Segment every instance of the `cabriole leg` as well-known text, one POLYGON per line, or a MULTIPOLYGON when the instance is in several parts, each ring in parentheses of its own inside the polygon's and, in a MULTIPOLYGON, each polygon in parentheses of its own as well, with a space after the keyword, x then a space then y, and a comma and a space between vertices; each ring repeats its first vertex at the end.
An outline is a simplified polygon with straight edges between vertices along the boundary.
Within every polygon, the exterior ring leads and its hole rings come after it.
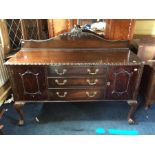
POLYGON ((18 124, 19 125, 21 126, 24 125, 25 121, 24 123, 24 113, 22 109, 20 109, 24 106, 24 102, 16 102, 15 101, 14 106, 17 112, 18 113, 20 118, 18 124))
POLYGON ((130 124, 134 124, 135 122, 133 116, 134 118, 134 114, 137 108, 138 104, 139 103, 135 100, 131 100, 127 101, 130 106, 130 109, 128 113, 128 123, 130 124))

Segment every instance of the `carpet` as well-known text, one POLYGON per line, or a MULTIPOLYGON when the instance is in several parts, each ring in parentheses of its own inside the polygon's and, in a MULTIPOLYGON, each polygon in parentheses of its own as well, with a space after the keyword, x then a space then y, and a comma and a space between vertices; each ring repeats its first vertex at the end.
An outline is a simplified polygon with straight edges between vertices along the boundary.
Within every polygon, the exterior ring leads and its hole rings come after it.
MULTIPOLYGON (((139 106, 135 115, 136 121, 136 125, 128 125, 127 120, 127 115, 129 108, 128 104, 125 102, 109 102, 105 101, 103 102, 99 102, 77 103, 29 103, 25 105, 23 109, 25 114, 26 121, 25 125, 21 127, 17 125, 18 116, 15 110, 11 104, 5 104, 0 108, 7 108, 8 110, 4 115, 3 119, 1 121, 5 126, 3 132, 7 135, 94 135, 103 134, 108 135, 115 134, 110 132, 115 130, 118 131, 123 131, 122 134, 126 131, 135 131, 139 135, 151 135, 155 134, 155 105, 152 105, 149 110, 145 110, 141 102, 140 106, 139 106), (99 131, 105 131, 103 132, 97 132, 99 131)), ((121 135, 121 132, 117 133, 121 135)))

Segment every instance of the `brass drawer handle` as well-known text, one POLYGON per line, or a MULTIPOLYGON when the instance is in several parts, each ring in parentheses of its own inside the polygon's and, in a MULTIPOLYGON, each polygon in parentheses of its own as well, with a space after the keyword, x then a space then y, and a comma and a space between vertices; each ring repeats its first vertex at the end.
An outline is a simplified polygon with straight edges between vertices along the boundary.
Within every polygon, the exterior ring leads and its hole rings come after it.
POLYGON ((57 96, 61 98, 62 98, 66 97, 67 93, 68 92, 64 92, 61 96, 59 92, 56 92, 57 96))
POLYGON ((98 81, 98 79, 95 79, 94 82, 92 82, 88 79, 86 80, 89 85, 95 85, 98 81))
POLYGON ((90 94, 87 90, 86 93, 87 96, 92 98, 93 96, 94 98, 97 93, 96 91, 94 92, 92 93, 94 94, 90 94))
POLYGON ((90 68, 89 70, 88 68, 87 71, 90 75, 94 75, 98 73, 99 69, 96 69, 95 72, 91 72, 90 68))
POLYGON ((55 69, 55 72, 59 75, 64 75, 66 73, 67 69, 63 69, 62 72, 59 72, 58 69, 55 69))
POLYGON ((59 80, 57 79, 54 81, 59 85, 61 86, 66 84, 67 82, 67 80, 63 80, 63 82, 59 82, 59 80))

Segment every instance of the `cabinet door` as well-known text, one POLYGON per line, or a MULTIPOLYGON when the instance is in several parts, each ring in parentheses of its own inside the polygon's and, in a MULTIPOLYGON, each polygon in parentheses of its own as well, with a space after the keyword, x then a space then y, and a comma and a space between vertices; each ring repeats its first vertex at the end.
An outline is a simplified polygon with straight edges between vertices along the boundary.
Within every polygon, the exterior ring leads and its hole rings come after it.
POLYGON ((75 25, 77 25, 77 19, 48 19, 48 28, 49 36, 50 38, 66 32, 70 32, 71 30, 74 26, 75 25))
POLYGON ((12 78, 12 82, 14 95, 16 101, 29 100, 27 101, 39 100, 43 100, 47 99, 46 84, 45 75, 45 71, 43 66, 38 66, 40 67, 34 66, 15 66, 11 67, 12 78))
POLYGON ((140 70, 139 66, 110 66, 108 70, 107 81, 106 99, 112 100, 114 99, 118 100, 122 100, 133 99, 137 82, 138 82, 138 75, 140 70))
POLYGON ((135 25, 135 20, 133 19, 106 19, 105 22, 106 20, 105 36, 105 38, 113 40, 132 40, 133 36, 134 29, 135 25))

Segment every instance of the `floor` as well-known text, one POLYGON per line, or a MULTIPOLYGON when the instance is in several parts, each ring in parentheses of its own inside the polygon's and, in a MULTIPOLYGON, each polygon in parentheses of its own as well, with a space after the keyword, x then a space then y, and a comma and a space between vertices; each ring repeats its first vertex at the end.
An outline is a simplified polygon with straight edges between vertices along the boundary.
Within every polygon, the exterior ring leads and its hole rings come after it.
POLYGON ((25 113, 26 120, 26 124, 22 127, 17 125, 18 116, 13 107, 12 104, 7 104, 0 108, 7 108, 8 110, 1 121, 5 126, 3 132, 7 135, 92 135, 103 134, 107 135, 116 134, 127 134, 135 133, 141 135, 150 135, 155 134, 155 103, 149 110, 145 110, 141 102, 135 115, 136 121, 136 125, 128 125, 127 120, 127 115, 129 108, 128 104, 125 102, 92 102, 84 104, 78 103, 29 103, 25 105, 23 109, 25 113))

